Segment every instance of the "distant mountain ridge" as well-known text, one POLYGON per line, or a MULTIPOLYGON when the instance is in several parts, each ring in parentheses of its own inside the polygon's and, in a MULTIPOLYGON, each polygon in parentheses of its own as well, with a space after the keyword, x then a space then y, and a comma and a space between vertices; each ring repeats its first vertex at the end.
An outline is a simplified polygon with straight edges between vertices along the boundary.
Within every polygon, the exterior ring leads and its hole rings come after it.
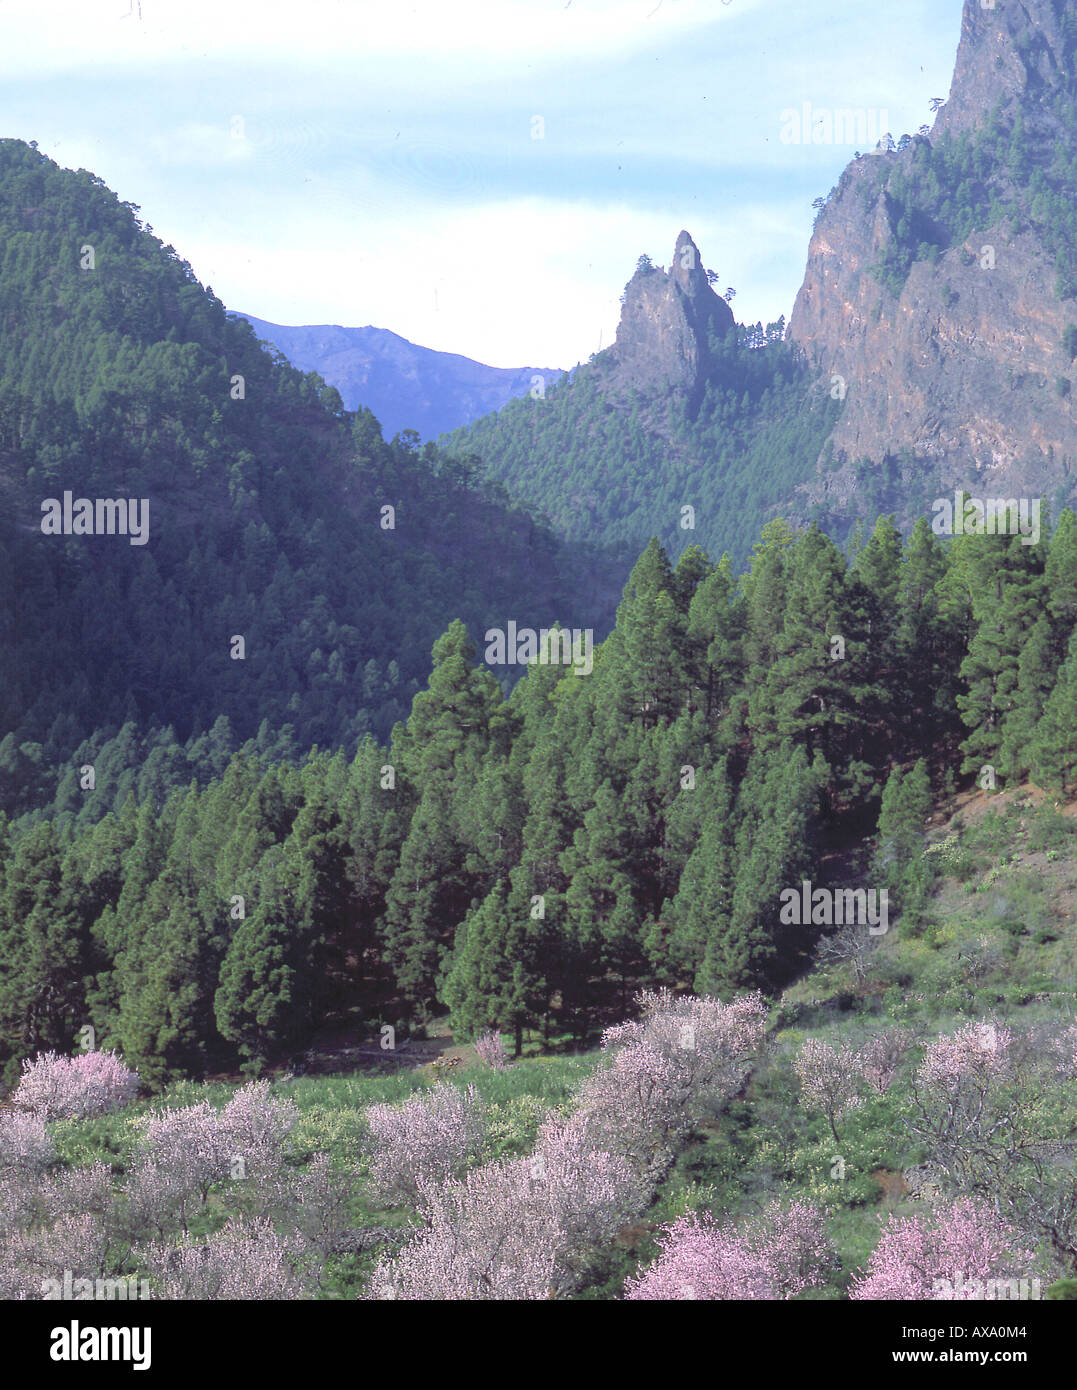
POLYGON ((371 326, 353 327, 330 325, 285 326, 266 321, 244 312, 229 311, 250 323, 258 335, 280 350, 301 371, 315 371, 338 390, 346 409, 370 408, 388 437, 410 428, 429 440, 499 409, 514 398, 528 394, 540 381, 547 386, 565 375, 561 369, 524 367, 499 369, 462 356, 422 347, 388 330, 371 326))

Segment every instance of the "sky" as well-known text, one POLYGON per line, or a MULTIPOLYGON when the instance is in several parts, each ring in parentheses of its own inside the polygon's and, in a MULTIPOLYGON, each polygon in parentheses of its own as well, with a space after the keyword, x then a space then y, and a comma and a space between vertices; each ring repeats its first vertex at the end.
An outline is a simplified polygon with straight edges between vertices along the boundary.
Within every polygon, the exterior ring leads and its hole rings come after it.
POLYGON ((804 269, 816 198, 832 188, 856 146, 810 142, 833 109, 858 112, 874 139, 931 124, 930 101, 948 94, 961 24, 962 0, 902 0, 897 6, 826 0, 392 0, 0 0, 0 135, 34 141, 59 164, 95 172, 186 260, 227 306, 281 324, 375 325, 421 344, 500 366, 570 367, 613 340, 621 293, 642 252, 668 266, 678 231, 689 230, 743 323, 788 318, 804 269))

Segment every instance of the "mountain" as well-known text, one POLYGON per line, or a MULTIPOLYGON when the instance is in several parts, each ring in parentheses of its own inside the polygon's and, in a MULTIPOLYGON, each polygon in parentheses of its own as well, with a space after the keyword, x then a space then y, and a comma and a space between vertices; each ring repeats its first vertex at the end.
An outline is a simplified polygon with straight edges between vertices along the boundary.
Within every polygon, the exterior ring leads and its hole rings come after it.
POLYGON ((232 317, 171 247, 164 247, 98 177, 62 169, 27 143, 0 140, 0 573, 9 601, 0 607, 0 660, 6 673, 0 707, 0 813, 45 806, 92 819, 133 791, 148 797, 213 769, 246 739, 282 756, 311 745, 346 746, 372 731, 387 735, 427 676, 433 643, 455 617, 479 637, 490 623, 608 629, 614 600, 608 578, 594 588, 595 569, 496 486, 478 482, 468 460, 406 438, 386 443, 370 410, 346 412, 335 389, 262 348, 248 324, 232 317))
POLYGON ((1077 371, 1077 88, 1074 76, 1077 17, 1069 0, 1001 0, 992 8, 967 0, 953 85, 932 131, 903 138, 898 148, 853 160, 821 210, 811 243, 806 275, 790 321, 789 338, 816 371, 846 383, 846 407, 827 445, 841 467, 823 469, 805 490, 807 497, 839 513, 849 511, 862 476, 889 459, 900 460, 901 494, 947 496, 959 485, 1000 494, 1072 498, 1077 481, 1077 416, 1072 393, 1077 371))
POLYGON ((524 398, 444 438, 447 448, 483 459, 490 475, 515 495, 543 509, 560 532, 575 539, 600 539, 629 561, 655 535, 675 555, 694 542, 716 556, 726 551, 742 565, 761 526, 809 477, 842 406, 783 337, 785 324, 738 326, 727 303, 713 292, 695 240, 683 229, 677 237, 669 270, 643 256, 625 288, 616 342, 538 398, 524 398))
POLYGON ((509 490, 543 508, 561 531, 638 549, 654 533, 675 553, 691 540, 743 564, 751 535, 778 513, 801 525, 815 519, 839 541, 883 510, 907 528, 953 491, 1047 499, 1054 515, 1077 495, 1077 128, 1077 17, 1069 0, 968 0, 952 89, 934 124, 853 159, 821 207, 790 324, 736 326, 727 305, 713 293, 690 235, 680 233, 669 272, 643 258, 625 293, 616 343, 538 401, 518 401, 450 436, 452 447, 477 454, 509 490))
POLYGON ((546 386, 564 375, 561 370, 545 368, 493 368, 462 356, 421 347, 387 330, 371 327, 342 327, 334 325, 288 326, 273 324, 249 314, 235 314, 250 323, 258 337, 272 344, 302 371, 314 371, 339 390, 346 409, 370 408, 388 437, 410 428, 429 440, 504 406, 510 400, 546 386))

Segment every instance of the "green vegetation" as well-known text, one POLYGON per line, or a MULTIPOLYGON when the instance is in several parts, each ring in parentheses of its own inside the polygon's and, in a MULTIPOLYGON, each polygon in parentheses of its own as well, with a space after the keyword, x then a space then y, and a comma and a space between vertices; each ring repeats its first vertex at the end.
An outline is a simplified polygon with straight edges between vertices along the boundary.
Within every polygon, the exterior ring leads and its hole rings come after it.
POLYGON ((782 892, 806 879, 834 887, 863 883, 892 891, 905 936, 920 930, 934 872, 919 852, 928 804, 966 772, 983 785, 1018 786, 1027 778, 1067 795, 1077 786, 1077 520, 1069 510, 1043 539, 965 534, 946 548, 921 521, 906 544, 885 518, 848 561, 820 531, 769 523, 742 580, 692 547, 674 567, 654 540, 629 575, 614 632, 596 651, 590 676, 560 664, 533 664, 507 700, 458 621, 435 644, 433 675, 386 748, 367 737, 354 757, 321 751, 293 764, 237 753, 207 786, 176 789, 161 807, 132 798, 85 826, 34 820, 6 828, 6 867, 0 902, 0 951, 9 968, 0 987, 0 1029, 11 1075, 21 1055, 51 1047, 66 1050, 87 1021, 153 1084, 236 1064, 255 1072, 331 1027, 370 1037, 386 1022, 404 1028, 446 1012, 461 1037, 491 1026, 514 1035, 518 1052, 532 1036, 570 1035, 579 1045, 625 1011, 636 988, 668 983, 722 996, 747 987, 783 988, 807 965, 818 931, 783 918, 782 892))
POLYGON ((631 559, 654 534, 674 558, 695 543, 713 554, 728 553, 738 569, 748 560, 751 543, 779 500, 810 476, 842 405, 821 391, 783 339, 785 324, 781 321, 737 330, 726 342, 710 342, 710 369, 701 402, 691 412, 686 402, 658 393, 612 387, 614 369, 607 351, 547 390, 543 398, 524 397, 442 440, 448 449, 484 460, 490 475, 513 495, 545 511, 560 534, 579 541, 601 540, 619 557, 631 559), (684 507, 694 510, 689 527, 684 507))
MULTIPOLYGON (((992 808, 975 801, 936 833, 929 857, 936 862, 934 885, 915 933, 892 932, 876 940, 862 976, 847 961, 816 965, 777 999, 771 1018, 770 1045, 739 1097, 692 1132, 643 1217, 597 1251, 576 1299, 619 1298, 625 1280, 655 1259, 657 1230, 687 1211, 710 1212, 728 1222, 748 1217, 773 1198, 803 1200, 824 1207, 838 1258, 824 1281, 801 1297, 829 1300, 847 1297, 853 1272, 863 1268, 887 1217, 929 1213, 936 1198, 915 1179, 928 1154, 905 1122, 909 1076, 842 1117, 837 1144, 825 1116, 804 1106, 793 1062, 808 1038, 836 1047, 862 1045, 898 1029, 914 1049, 940 1032, 954 1032, 969 1020, 989 1017, 1017 1031, 1053 1024, 1073 1004, 1077 963, 1077 820, 1026 794, 1004 794, 992 808)), ((300 1114, 288 1141, 290 1167, 303 1174, 316 1153, 328 1154, 334 1173, 366 1175, 370 1163, 362 1111, 371 1104, 401 1101, 432 1084, 426 1072, 385 1064, 365 1074, 278 1078, 272 1090, 294 1101, 300 1114)), ((473 1085, 493 1111, 478 1163, 530 1153, 541 1117, 550 1108, 570 1109, 573 1091, 600 1061, 598 1052, 579 1055, 528 1056, 501 1072, 466 1062, 450 1079, 460 1089, 473 1085)), ((237 1089, 233 1084, 180 1082, 118 1114, 52 1125, 61 1171, 103 1160, 120 1189, 134 1167, 137 1118, 205 1099, 219 1112, 237 1089)), ((365 1251, 330 1254, 318 1297, 352 1299, 363 1292, 382 1242, 365 1251)), ((408 1209, 379 1207, 360 1188, 349 1197, 344 1225, 373 1236, 411 1228, 408 1209)), ((196 1237, 221 1225, 227 1214, 216 1189, 190 1227, 196 1237)), ((1063 1279, 1042 1293, 1053 1300, 1073 1297, 1073 1279, 1063 1279)))
POLYGON ((431 644, 454 615, 479 632, 509 611, 602 627, 610 608, 593 597, 593 571, 496 485, 475 482, 472 466, 406 433, 386 444, 370 411, 343 413, 336 390, 260 346, 246 321, 230 319, 210 289, 91 173, 64 171, 22 141, 0 140, 0 486, 9 523, 0 534, 0 577, 17 601, 0 611, 5 678, 0 706, 0 808, 10 815, 42 809, 61 822, 83 811, 78 770, 89 763, 106 794, 96 810, 121 809, 129 794, 159 802, 178 785, 220 776, 234 752, 282 760, 318 745, 353 748, 367 732, 386 738, 427 675, 431 644), (68 492, 90 498, 147 498, 150 540, 41 534, 42 501, 68 492), (235 634, 246 641, 245 660, 232 659, 235 634), (386 505, 395 508, 395 529, 384 527, 386 505))
MULTIPOLYGON (((911 140, 912 153, 897 161, 881 158, 879 176, 862 184, 860 196, 867 206, 885 189, 886 209, 893 234, 871 271, 895 298, 900 295, 915 261, 936 261, 943 252, 966 241, 972 233, 983 234, 1006 223, 1014 233, 1031 224, 1040 233, 1057 272, 1056 293, 1062 299, 1077 296, 1077 215, 1071 191, 1077 182, 1077 146, 1072 139, 1046 140, 1027 127, 1021 110, 1012 118, 1003 117, 1000 106, 975 134, 946 135, 935 143, 921 135, 911 140)), ((1077 124, 1077 92, 1072 88, 1057 95, 1052 109, 1059 131, 1072 132, 1077 124)), ((1073 41, 1074 17, 1068 13, 1064 20, 1073 41)))

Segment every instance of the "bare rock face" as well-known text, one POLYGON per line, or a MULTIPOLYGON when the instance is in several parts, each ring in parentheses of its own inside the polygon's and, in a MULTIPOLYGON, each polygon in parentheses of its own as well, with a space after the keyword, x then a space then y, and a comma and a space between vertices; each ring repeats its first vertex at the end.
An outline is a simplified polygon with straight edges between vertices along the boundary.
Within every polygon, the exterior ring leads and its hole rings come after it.
MULTIPOLYGON (((922 136, 905 149, 861 158, 847 168, 836 192, 820 215, 810 246, 806 276, 790 321, 789 336, 836 394, 845 393, 845 408, 828 446, 841 465, 807 486, 808 499, 841 510, 855 497, 855 461, 911 454, 917 471, 950 489, 978 480, 1009 495, 1071 495, 1077 486, 1077 367, 1063 345, 1063 332, 1077 321, 1077 301, 1057 298, 1055 260, 1033 218, 1007 216, 975 229, 963 243, 942 246, 936 260, 915 260, 898 294, 870 272, 899 248, 901 178, 912 170, 922 136)), ((966 0, 962 39, 950 101, 941 110, 931 137, 974 135, 1001 101, 1003 117, 1023 120, 1037 157, 1048 164, 1058 143, 1077 144, 1077 130, 1059 120, 1055 100, 1072 80, 1064 65, 1066 8, 1060 0, 999 0, 993 10, 966 0)), ((991 169, 986 182, 1004 197, 1014 189, 1012 170, 991 169)))
POLYGON ((975 129, 1000 99, 1007 108, 1019 103, 1028 108, 1045 94, 1057 89, 1067 77, 1063 25, 1067 9, 1072 10, 1071 0, 999 0, 987 8, 978 0, 966 0, 963 16, 962 32, 949 101, 939 114, 934 131, 935 137, 975 129))
POLYGON ((612 352, 611 384, 646 391, 671 391, 695 398, 702 390, 710 363, 709 341, 723 338, 734 326, 734 317, 726 302, 712 291, 696 245, 686 230, 679 232, 670 271, 655 266, 639 268, 626 288, 621 318, 612 352))

